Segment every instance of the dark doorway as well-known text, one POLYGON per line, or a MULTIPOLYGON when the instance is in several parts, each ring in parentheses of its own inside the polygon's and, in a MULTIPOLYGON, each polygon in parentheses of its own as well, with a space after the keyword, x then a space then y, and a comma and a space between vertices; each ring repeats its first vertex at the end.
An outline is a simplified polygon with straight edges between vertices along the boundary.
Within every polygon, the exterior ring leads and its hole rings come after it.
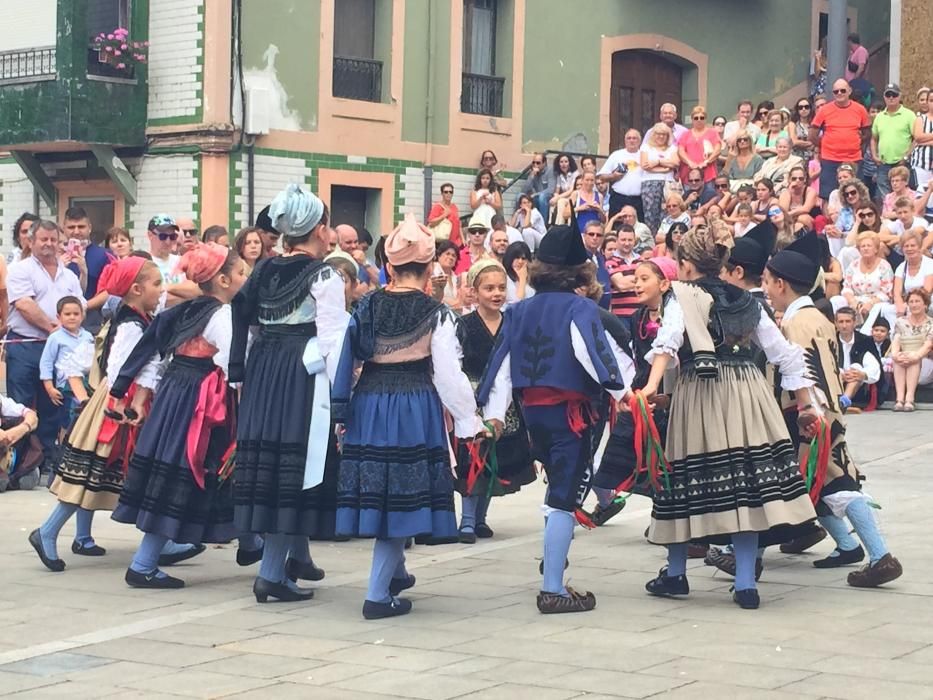
POLYGON ((370 189, 335 185, 331 189, 331 209, 332 225, 349 224, 358 229, 366 226, 367 214, 367 202, 370 189))
POLYGON ((643 134, 658 122, 660 105, 669 102, 674 104, 680 113, 682 98, 682 68, 659 53, 645 50, 628 50, 614 53, 612 59, 610 113, 610 146, 612 150, 623 147, 623 138, 626 130, 633 127, 643 134))
POLYGON ((99 245, 103 244, 107 230, 114 226, 115 220, 115 200, 111 197, 69 197, 68 207, 83 207, 87 213, 92 225, 91 240, 99 245))

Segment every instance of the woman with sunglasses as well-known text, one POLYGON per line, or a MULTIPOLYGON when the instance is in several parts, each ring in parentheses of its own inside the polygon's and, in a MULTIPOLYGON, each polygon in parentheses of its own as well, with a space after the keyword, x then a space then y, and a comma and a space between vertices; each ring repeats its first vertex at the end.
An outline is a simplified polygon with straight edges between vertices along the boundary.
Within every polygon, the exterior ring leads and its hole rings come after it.
POLYGON ((734 147, 730 151, 729 157, 723 169, 723 174, 729 178, 732 192, 737 192, 742 185, 753 183, 758 172, 764 164, 764 159, 754 151, 752 139, 748 131, 743 129, 737 133, 734 147))
POLYGON ((701 105, 696 105, 691 112, 692 126, 680 136, 677 143, 680 162, 680 182, 686 182, 690 171, 695 169, 701 171, 703 182, 708 182, 714 179, 717 173, 716 164, 721 147, 720 137, 716 130, 707 124, 707 110, 701 105))
POLYGON ((833 255, 837 255, 845 243, 849 233, 855 229, 856 225, 855 213, 861 202, 870 202, 870 196, 864 184, 855 178, 854 169, 851 165, 845 163, 839 167, 837 174, 840 184, 838 189, 832 193, 829 202, 826 207, 827 215, 830 221, 824 228, 824 234, 828 237, 833 255))
POLYGON ((807 163, 813 156, 814 151, 813 144, 809 139, 809 127, 814 112, 812 102, 807 98, 801 98, 797 103, 791 116, 791 123, 788 128, 793 147, 793 153, 807 163))
POLYGON ((774 101, 765 100, 759 103, 755 111, 755 117, 753 120, 753 124, 755 124, 762 133, 768 129, 768 123, 769 113, 775 109, 774 101))
POLYGON ((727 118, 722 115, 717 115, 713 120, 712 126, 720 140, 720 148, 715 163, 717 171, 721 170, 728 157, 729 149, 728 143, 725 139, 725 131, 727 122, 727 118))
POLYGON ((778 203, 796 223, 800 223, 807 228, 813 228, 813 210, 817 209, 818 199, 816 191, 809 187, 809 178, 806 166, 801 163, 790 168, 787 179, 787 185, 778 197, 778 203))
POLYGON ((480 166, 480 170, 487 169, 491 171, 494 179, 500 189, 504 189, 508 183, 503 179, 501 175, 504 165, 499 163, 496 154, 490 150, 485 150, 481 155, 480 166))
POLYGON ((672 131, 665 123, 657 122, 648 134, 648 142, 640 149, 640 163, 642 171, 641 192, 645 222, 654 234, 660 225, 665 183, 673 180, 679 165, 679 157, 676 146, 672 142, 672 131))

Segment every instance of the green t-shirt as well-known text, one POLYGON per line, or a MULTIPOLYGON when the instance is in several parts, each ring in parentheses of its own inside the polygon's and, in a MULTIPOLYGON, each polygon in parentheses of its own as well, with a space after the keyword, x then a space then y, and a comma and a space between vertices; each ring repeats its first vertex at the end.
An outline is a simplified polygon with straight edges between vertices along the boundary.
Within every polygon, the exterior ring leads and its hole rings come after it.
POLYGON ((908 155, 912 139, 912 130, 916 115, 909 109, 901 105, 894 114, 884 110, 876 115, 872 127, 872 135, 877 138, 878 145, 877 149, 879 157, 884 164, 893 164, 897 163, 908 155))

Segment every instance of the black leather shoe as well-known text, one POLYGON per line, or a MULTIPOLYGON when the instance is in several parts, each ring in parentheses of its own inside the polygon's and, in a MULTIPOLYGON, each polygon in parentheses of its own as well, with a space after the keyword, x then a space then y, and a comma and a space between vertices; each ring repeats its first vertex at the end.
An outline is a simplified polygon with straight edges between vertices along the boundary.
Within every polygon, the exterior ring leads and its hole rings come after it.
POLYGON ((106 549, 95 544, 90 547, 86 547, 74 539, 71 549, 73 553, 77 555, 88 556, 102 556, 106 554, 106 549))
POLYGON ((51 559, 46 553, 43 546, 39 529, 34 529, 27 538, 29 542, 35 550, 43 564, 50 570, 54 572, 60 572, 64 570, 66 566, 65 562, 60 559, 51 559))
POLYGON ((262 546, 257 550, 245 550, 238 548, 236 554, 236 563, 240 566, 249 566, 261 560, 263 555, 264 548, 262 546))
POLYGON ((590 517, 593 522, 599 527, 603 526, 612 518, 624 509, 627 501, 620 501, 612 500, 605 508, 597 504, 590 517))
POLYGON ((286 562, 286 575, 290 578, 294 580, 302 579, 312 581, 318 581, 325 578, 325 571, 314 564, 312 560, 305 563, 289 557, 286 562))
POLYGON ((299 588, 296 590, 283 583, 275 583, 267 580, 261 577, 256 577, 253 588, 254 594, 258 603, 266 603, 270 597, 275 599, 279 602, 296 602, 309 600, 313 598, 314 592, 312 589, 305 589, 299 588))
POLYGON ((837 549, 833 553, 838 553, 837 556, 830 556, 813 562, 814 567, 823 569, 828 568, 836 568, 861 562, 865 556, 863 548, 859 545, 855 549, 846 551, 837 549))
POLYGON ((475 544, 477 540, 477 534, 473 531, 469 531, 462 528, 459 532, 459 542, 465 544, 475 544))
POLYGON ((362 612, 365 619, 369 620, 380 619, 408 614, 412 608, 411 600, 393 597, 392 601, 388 603, 378 603, 367 600, 364 603, 362 612))
POLYGON ((128 585, 135 588, 158 589, 179 589, 184 587, 186 583, 182 580, 168 575, 157 576, 158 570, 148 574, 140 573, 128 568, 125 575, 125 580, 128 585))
POLYGON ((207 547, 203 544, 198 544, 191 549, 173 554, 165 555, 160 555, 158 562, 158 566, 170 566, 197 556, 204 552, 207 547))
POLYGON ((410 574, 405 578, 392 578, 389 587, 389 592, 392 597, 396 596, 403 591, 412 588, 416 582, 416 577, 410 574))
POLYGON ((479 523, 475 526, 474 530, 477 537, 483 539, 492 538, 494 535, 494 531, 485 523, 479 523))
POLYGON ((689 594, 689 586, 686 575, 681 575, 672 577, 667 575, 667 566, 660 570, 658 577, 646 583, 645 588, 652 595, 663 597, 669 597, 689 594))
POLYGON ((757 589, 747 589, 743 590, 734 590, 733 595, 733 601, 743 609, 758 609, 760 604, 760 598, 757 589))
POLYGON ((456 535, 448 537, 436 537, 432 535, 419 535, 414 537, 414 543, 420 545, 436 546, 437 545, 451 544, 459 542, 459 535, 456 535))

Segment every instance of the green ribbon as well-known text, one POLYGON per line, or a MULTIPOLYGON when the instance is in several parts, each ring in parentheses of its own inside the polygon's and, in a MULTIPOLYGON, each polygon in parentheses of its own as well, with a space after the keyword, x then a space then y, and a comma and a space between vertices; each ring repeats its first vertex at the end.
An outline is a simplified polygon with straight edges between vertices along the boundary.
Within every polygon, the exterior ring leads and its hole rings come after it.
POLYGON ((491 423, 483 420, 483 424, 490 433, 492 437, 488 438, 490 445, 487 453, 486 468, 489 474, 486 497, 491 497, 494 485, 498 480, 498 473, 499 469, 498 465, 496 445, 497 441, 494 428, 491 423))
POLYGON ((654 439, 650 427, 651 422, 647 407, 647 403, 644 399, 643 395, 639 395, 638 405, 646 427, 646 437, 648 444, 648 453, 655 458, 664 483, 664 487, 669 492, 671 488, 668 471, 664 468, 665 460, 663 449, 654 439))
POLYGON ((818 437, 814 437, 811 441, 808 456, 806 474, 806 487, 809 493, 811 489, 816 475, 819 452, 818 445, 818 437))

